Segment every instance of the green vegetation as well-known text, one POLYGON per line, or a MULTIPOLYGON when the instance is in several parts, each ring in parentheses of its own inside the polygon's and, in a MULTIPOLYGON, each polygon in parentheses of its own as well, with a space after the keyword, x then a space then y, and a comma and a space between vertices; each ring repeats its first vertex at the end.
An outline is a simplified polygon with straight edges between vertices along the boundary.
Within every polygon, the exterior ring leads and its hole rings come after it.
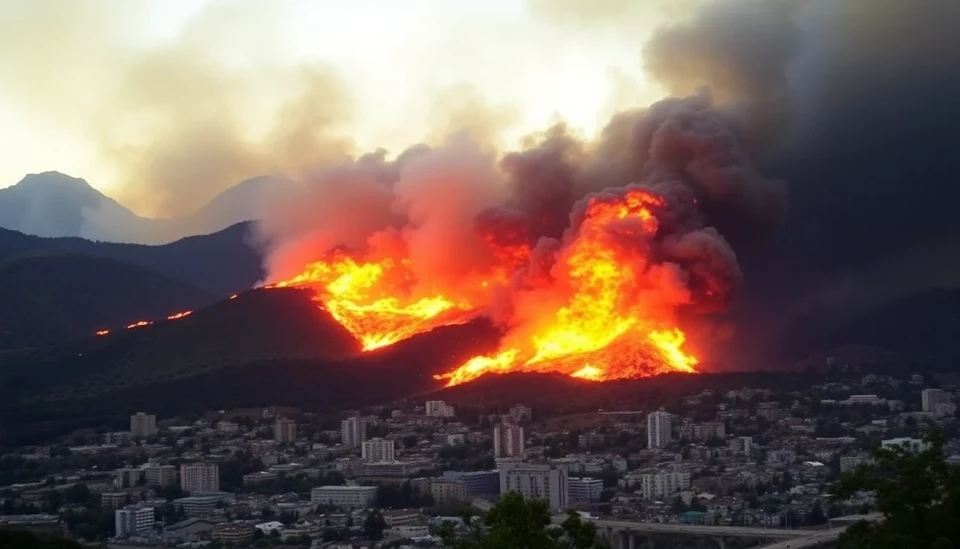
POLYGON ((546 500, 538 499, 525 500, 518 492, 511 492, 502 496, 481 522, 468 511, 461 514, 468 531, 466 536, 460 537, 452 524, 445 524, 439 534, 445 546, 451 549, 513 549, 521 547, 527 549, 602 549, 608 546, 598 538, 595 526, 591 523, 582 521, 577 511, 571 510, 560 527, 552 526, 549 505, 546 500))
POLYGON ((946 549, 960 547, 960 467, 948 465, 944 455, 942 433, 933 430, 925 439, 928 447, 919 453, 902 447, 877 449, 874 453, 874 463, 861 465, 853 472, 843 476, 834 487, 833 498, 837 501, 845 500, 862 491, 872 491, 876 498, 876 510, 883 514, 883 520, 875 523, 860 522, 848 528, 839 539, 840 549, 898 549, 907 547, 919 549, 946 549))

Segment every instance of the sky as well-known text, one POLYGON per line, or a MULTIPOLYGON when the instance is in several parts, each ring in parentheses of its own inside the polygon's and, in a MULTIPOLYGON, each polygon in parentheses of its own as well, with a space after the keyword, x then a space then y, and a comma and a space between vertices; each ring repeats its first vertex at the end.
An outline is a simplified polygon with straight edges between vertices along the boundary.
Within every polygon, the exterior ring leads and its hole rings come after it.
POLYGON ((637 6, 621 0, 496 0, 452 2, 441 0, 276 1, 118 0, 21 0, 8 4, 0 15, 0 149, 5 160, 0 166, 0 188, 14 184, 26 174, 54 170, 81 177, 142 215, 171 216, 183 214, 225 187, 263 171, 297 172, 314 163, 384 147, 395 155, 413 143, 435 141, 462 127, 486 140, 504 147, 561 119, 591 135, 618 109, 651 104, 665 92, 643 74, 642 47, 657 27, 691 10, 692 0, 656 0, 637 6), (205 189, 186 203, 162 195, 167 187, 186 195, 184 189, 205 189))

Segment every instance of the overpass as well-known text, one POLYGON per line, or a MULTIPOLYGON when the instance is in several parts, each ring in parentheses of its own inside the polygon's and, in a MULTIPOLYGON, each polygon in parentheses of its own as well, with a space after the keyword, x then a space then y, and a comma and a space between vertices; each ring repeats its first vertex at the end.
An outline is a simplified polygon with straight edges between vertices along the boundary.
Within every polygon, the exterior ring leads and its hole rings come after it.
MULTIPOLYGON (((825 530, 807 530, 734 526, 719 526, 652 523, 623 520, 609 520, 589 517, 584 519, 595 524, 599 533, 609 541, 612 549, 637 549, 637 537, 666 536, 694 536, 714 539, 721 549, 726 547, 725 539, 752 539, 768 541, 773 540, 772 544, 764 545, 762 549, 802 549, 818 547, 836 540, 848 524, 861 520, 875 521, 881 517, 878 513, 869 515, 854 515, 832 519, 828 525, 834 523, 847 523, 842 527, 825 530)), ((553 517, 554 524, 560 524, 567 518, 563 515, 553 517)))

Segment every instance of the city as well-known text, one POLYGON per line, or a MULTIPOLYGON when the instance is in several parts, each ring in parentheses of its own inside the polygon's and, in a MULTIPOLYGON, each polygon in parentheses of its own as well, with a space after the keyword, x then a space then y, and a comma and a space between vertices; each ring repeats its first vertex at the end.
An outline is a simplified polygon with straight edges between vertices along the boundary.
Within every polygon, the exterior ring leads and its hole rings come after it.
POLYGON ((117 548, 310 546, 315 548, 442 547, 437 531, 443 524, 463 524, 458 510, 465 506, 488 511, 502 493, 517 492, 530 499, 544 499, 557 517, 571 507, 626 549, 638 535, 661 540, 731 539, 755 547, 784 538, 797 540, 830 527, 832 519, 869 514, 876 503, 869 492, 839 502, 831 499, 830 486, 842 475, 869 461, 872 446, 924 449, 923 433, 935 426, 947 434, 947 462, 960 464, 955 386, 932 388, 924 375, 849 374, 846 382, 832 382, 786 391, 750 388, 679 396, 673 404, 656 410, 611 410, 552 416, 520 403, 495 414, 438 400, 399 403, 325 417, 277 407, 209 413, 193 420, 159 418, 144 411, 130 416, 130 431, 78 434, 47 446, 27 447, 3 457, 0 526, 65 534, 117 548))

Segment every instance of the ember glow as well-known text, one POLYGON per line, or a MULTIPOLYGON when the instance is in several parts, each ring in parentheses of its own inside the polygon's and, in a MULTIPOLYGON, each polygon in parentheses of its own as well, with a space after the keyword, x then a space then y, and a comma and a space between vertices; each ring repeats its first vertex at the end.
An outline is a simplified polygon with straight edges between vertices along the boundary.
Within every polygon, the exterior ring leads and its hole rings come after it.
POLYGON ((125 327, 127 329, 134 329, 151 325, 154 323, 152 321, 148 321, 142 320, 130 324, 125 327))
POLYGON ((180 312, 167 316, 167 320, 178 320, 188 316, 192 314, 192 311, 187 310, 189 311, 184 311, 180 312))
POLYGON ((95 333, 96 336, 105 336, 109 334, 110 332, 110 330, 105 330, 100 330, 96 332, 95 333))

